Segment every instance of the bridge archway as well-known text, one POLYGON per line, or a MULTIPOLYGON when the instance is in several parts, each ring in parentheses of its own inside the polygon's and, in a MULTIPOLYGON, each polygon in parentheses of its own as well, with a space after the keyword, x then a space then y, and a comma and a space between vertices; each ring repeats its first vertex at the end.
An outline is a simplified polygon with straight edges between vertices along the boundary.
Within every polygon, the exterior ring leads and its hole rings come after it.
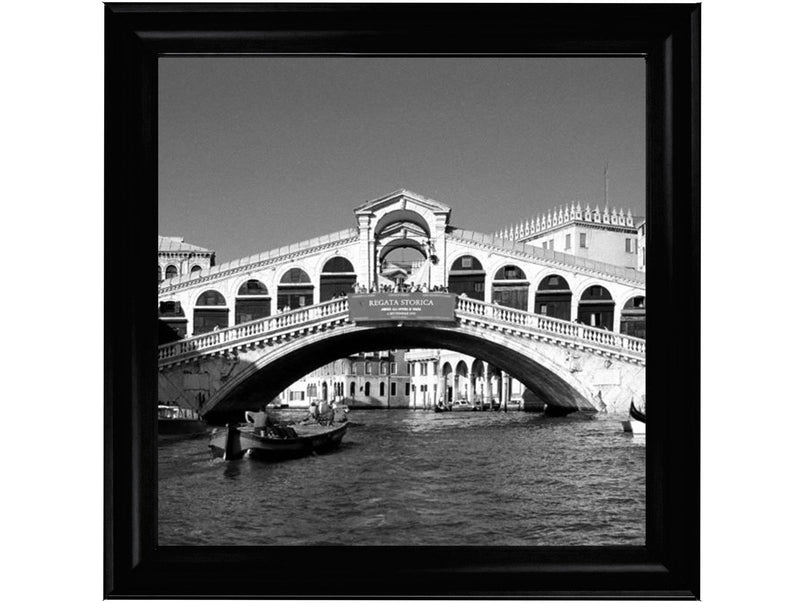
POLYGON ((450 362, 445 362, 442 367, 441 372, 442 383, 441 388, 442 392, 441 396, 444 404, 449 404, 453 402, 454 398, 454 373, 450 362))
POLYGON ((255 279, 249 279, 238 288, 235 300, 235 324, 238 324, 265 317, 270 316, 271 312, 271 299, 266 285, 259 280, 255 279))
POLYGON ((582 323, 590 326, 607 329, 613 332, 614 324, 614 301, 608 289, 601 285, 591 285, 584 290, 579 301, 578 316, 578 320, 582 323))
MULTIPOLYGON (((258 357, 244 365, 206 402, 201 412, 210 422, 217 423, 240 419, 243 410, 259 408, 297 380, 321 366, 354 353, 386 350, 390 341, 399 349, 430 348, 448 349, 493 363, 517 379, 551 406, 569 411, 581 409, 593 411, 597 410, 592 398, 593 394, 568 368, 543 356, 527 341, 515 341, 500 333, 490 333, 485 329, 473 325, 448 326, 413 325, 372 327, 358 326, 350 323, 342 327, 322 331, 279 346, 266 347, 258 357)), ((439 391, 433 401, 443 396, 445 377, 453 373, 452 368, 444 366, 439 373, 439 391)))
POLYGON ((287 270, 282 276, 278 285, 277 298, 277 307, 280 309, 288 308, 292 310, 311 305, 313 305, 314 286, 307 272, 301 268, 295 267, 287 270))
POLYGON ((347 258, 340 256, 336 256, 329 259, 324 265, 321 271, 319 287, 321 301, 326 301, 352 292, 357 278, 353 264, 347 258))
POLYGON ((172 265, 168 265, 165 269, 165 280, 168 280, 177 276, 178 274, 178 269, 176 266, 171 264, 172 265))
POLYGON ((481 301, 485 301, 485 287, 486 273, 481 262, 477 258, 472 255, 466 254, 456 259, 451 266, 448 276, 448 290, 459 295, 465 294, 467 297, 481 301))
POLYGON ((571 320, 572 291, 566 279, 559 275, 552 274, 543 278, 539 283, 535 297, 535 313, 541 314, 565 320, 571 320))
POLYGON ((518 266, 514 264, 507 264, 502 267, 495 273, 492 285, 492 301, 496 302, 500 305, 521 310, 527 310, 528 299, 529 283, 523 270, 518 266))
POLYGON ((213 331, 217 328, 224 329, 228 327, 229 314, 229 310, 224 297, 221 293, 216 290, 210 289, 201 294, 197 299, 194 309, 193 318, 193 334, 196 335, 213 331))

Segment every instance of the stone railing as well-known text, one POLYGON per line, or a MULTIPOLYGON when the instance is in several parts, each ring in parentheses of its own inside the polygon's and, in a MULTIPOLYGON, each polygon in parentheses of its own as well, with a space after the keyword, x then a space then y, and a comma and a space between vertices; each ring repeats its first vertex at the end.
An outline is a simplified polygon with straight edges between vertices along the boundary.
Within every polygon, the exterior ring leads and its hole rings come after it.
POLYGON ((281 335, 283 331, 293 330, 301 326, 311 326, 318 323, 344 319, 348 314, 347 298, 338 298, 323 303, 237 325, 232 327, 194 336, 175 342, 159 346, 158 361, 163 362, 184 355, 227 346, 248 343, 253 340, 281 335))
POLYGON ((489 304, 468 298, 457 297, 456 314, 472 319, 482 319, 486 322, 492 321, 507 326, 514 326, 540 333, 554 335, 565 340, 582 341, 595 348, 606 348, 625 352, 630 356, 645 359, 645 340, 582 324, 493 304, 489 304))
MULTIPOLYGON (((570 343, 580 343, 592 350, 605 353, 616 352, 644 363, 645 353, 645 340, 577 323, 462 297, 456 297, 456 316, 461 320, 482 323, 487 328, 506 328, 517 332, 518 336, 531 337, 535 335, 543 339, 561 340, 570 343)), ((263 340, 279 337, 303 329, 313 328, 328 324, 348 321, 349 311, 348 298, 342 297, 315 305, 237 325, 232 327, 195 336, 160 346, 158 350, 158 363, 167 363, 206 351, 211 352, 224 348, 254 343, 263 340)))

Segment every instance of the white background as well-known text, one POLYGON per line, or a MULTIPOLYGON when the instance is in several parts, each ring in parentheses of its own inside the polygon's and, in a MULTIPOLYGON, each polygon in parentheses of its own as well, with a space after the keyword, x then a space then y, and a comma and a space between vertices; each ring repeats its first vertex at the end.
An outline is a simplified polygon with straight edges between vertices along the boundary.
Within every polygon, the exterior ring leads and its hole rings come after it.
MULTIPOLYGON (((702 600, 708 602, 802 600, 802 438, 804 394, 802 338, 804 186, 802 56, 799 35, 804 16, 799 2, 706 0, 703 11, 703 133, 702 600)), ((0 584, 5 600, 91 601, 102 597, 102 322, 103 10, 100 1, 8 3, 3 8, 3 168, 2 184, 3 306, 3 425, 2 476, 4 576, 0 584)))

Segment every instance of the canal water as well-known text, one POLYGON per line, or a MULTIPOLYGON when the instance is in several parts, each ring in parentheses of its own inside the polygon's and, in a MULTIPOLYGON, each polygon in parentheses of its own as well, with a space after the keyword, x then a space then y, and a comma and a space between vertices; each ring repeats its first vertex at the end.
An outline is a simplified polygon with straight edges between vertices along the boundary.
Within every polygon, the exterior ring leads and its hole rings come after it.
POLYGON ((643 545, 645 536, 645 438, 623 433, 620 415, 599 415, 594 418, 550 418, 523 412, 481 412, 442 413, 402 410, 365 410, 350 412, 351 425, 340 448, 328 454, 272 463, 250 459, 229 462, 211 458, 204 438, 166 444, 159 447, 159 545, 643 545))

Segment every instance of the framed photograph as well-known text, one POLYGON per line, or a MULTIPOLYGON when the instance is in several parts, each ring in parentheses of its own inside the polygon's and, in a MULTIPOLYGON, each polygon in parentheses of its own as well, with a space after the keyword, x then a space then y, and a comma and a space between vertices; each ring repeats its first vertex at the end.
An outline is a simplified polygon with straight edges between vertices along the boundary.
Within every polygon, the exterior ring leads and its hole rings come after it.
POLYGON ((105 431, 105 596, 109 598, 697 598, 699 594, 700 5, 266 4, 106 4, 105 431), (651 369, 647 370, 647 284, 651 291, 651 369))

